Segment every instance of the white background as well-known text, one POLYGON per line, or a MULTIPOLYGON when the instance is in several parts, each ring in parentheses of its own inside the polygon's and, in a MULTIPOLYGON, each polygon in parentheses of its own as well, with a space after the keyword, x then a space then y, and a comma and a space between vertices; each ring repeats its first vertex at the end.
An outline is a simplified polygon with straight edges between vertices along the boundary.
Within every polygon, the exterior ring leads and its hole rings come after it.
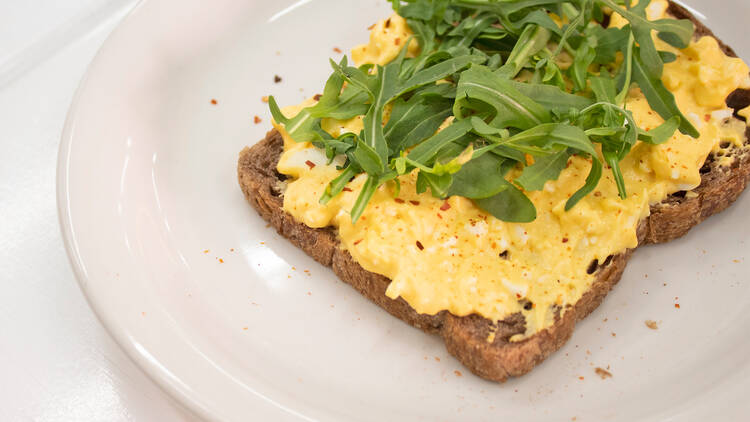
POLYGON ((135 0, 16 0, 0 2, 0 281, 2 288, 0 295, 0 421, 191 421, 195 419, 176 404, 141 372, 109 337, 89 308, 73 276, 61 239, 55 204, 55 170, 59 141, 66 114, 76 88, 91 60, 110 32, 135 4, 135 0))

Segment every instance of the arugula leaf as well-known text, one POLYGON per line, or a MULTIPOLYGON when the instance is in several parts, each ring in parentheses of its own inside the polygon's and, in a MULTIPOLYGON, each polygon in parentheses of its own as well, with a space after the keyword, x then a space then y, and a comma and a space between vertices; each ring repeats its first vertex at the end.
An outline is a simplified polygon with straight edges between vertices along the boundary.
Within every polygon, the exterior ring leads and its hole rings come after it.
POLYGON ((515 182, 527 191, 538 191, 543 189, 547 181, 558 179, 562 170, 566 168, 570 154, 565 149, 555 154, 536 158, 534 164, 525 168, 520 176, 515 179, 515 182))
POLYGON ((573 208, 586 196, 595 190, 602 176, 602 172, 603 168, 601 162, 593 156, 592 167, 583 187, 580 189, 567 201, 565 210, 569 211, 573 208))
POLYGON ((639 139, 650 144, 658 145, 666 142, 673 136, 675 131, 680 127, 681 121, 679 116, 674 116, 659 126, 649 131, 639 132, 639 139))
POLYGON ((463 118, 472 110, 477 109, 469 102, 463 100, 467 98, 480 101, 493 108, 496 114, 493 120, 493 125, 515 127, 521 129, 527 129, 551 121, 551 116, 548 110, 528 97, 520 93, 509 80, 492 72, 489 68, 482 66, 473 66, 466 71, 462 73, 457 90, 457 98, 454 108, 454 114, 459 118, 463 118))
POLYGON ((292 118, 287 118, 281 111, 274 97, 270 95, 269 100, 269 105, 273 118, 277 122, 284 125, 287 132, 296 142, 310 142, 317 139, 317 133, 316 129, 320 124, 320 120, 313 117, 307 109, 304 109, 292 118))
POLYGON ((542 124, 520 133, 511 137, 507 140, 507 144, 514 145, 530 145, 550 150, 553 146, 566 147, 595 156, 598 155, 595 150, 593 144, 583 130, 576 126, 560 123, 551 123, 547 124, 542 124))
POLYGON ((508 184, 504 178, 510 168, 503 165, 507 162, 500 157, 490 154, 484 154, 479 157, 474 159, 463 165, 460 171, 453 175, 453 180, 447 195, 450 196, 461 196, 472 199, 479 199, 488 198, 496 195, 508 188, 508 184))
POLYGON ((596 55, 594 59, 594 63, 599 64, 606 64, 613 63, 616 59, 616 53, 621 50, 622 46, 626 45, 629 36, 630 28, 629 26, 622 28, 608 28, 606 29, 599 25, 594 25, 587 28, 585 32, 586 36, 596 38, 597 42, 595 49, 596 55))
POLYGON ((449 174, 436 175, 425 172, 418 173, 417 190, 418 193, 424 193, 428 187, 435 198, 446 198, 451 185, 452 184, 453 176, 449 174))
POLYGON ((550 112, 557 110, 567 111, 571 109, 584 109, 595 102, 590 99, 583 96, 568 93, 556 86, 550 85, 522 83, 511 80, 511 85, 523 95, 527 97, 546 108, 550 112))
POLYGON ((460 120, 454 122, 446 128, 429 138, 417 146, 408 153, 407 157, 415 162, 424 163, 428 163, 432 162, 441 149, 452 143, 470 135, 472 127, 471 120, 460 120))
POLYGON ((577 91, 584 91, 587 87, 587 77, 589 73, 588 68, 594 61, 596 57, 596 51, 593 45, 589 41, 585 40, 581 44, 576 52, 575 58, 572 66, 570 72, 577 91))
POLYGON ((452 113, 452 101, 445 99, 436 100, 420 95, 415 95, 407 101, 401 98, 395 100, 390 119, 384 129, 384 135, 391 152, 402 151, 419 143, 435 133, 439 127, 452 113))
POLYGON ((526 26, 515 47, 512 51, 506 63, 498 72, 502 77, 511 78, 515 77, 528 62, 531 57, 547 46, 551 36, 551 32, 547 29, 538 25, 533 24, 526 26))
POLYGON ((477 205, 502 221, 520 223, 528 223, 534 221, 537 215, 536 209, 533 203, 524 193, 510 183, 506 181, 507 188, 496 195, 488 198, 474 200, 477 205))
POLYGON ((365 210, 368 203, 376 191, 379 185, 379 181, 377 176, 369 175, 351 211, 351 216, 352 222, 354 225, 365 210))
POLYGON ((358 171, 353 165, 349 165, 341 174, 328 185, 324 194, 320 200, 320 203, 324 205, 328 204, 333 198, 340 194, 349 182, 357 175, 358 171))
POLYGON ((680 120, 679 130, 684 134, 697 138, 700 134, 685 116, 682 114, 677 105, 674 96, 664 85, 660 78, 656 78, 650 74, 638 55, 633 60, 633 76, 635 81, 639 86, 644 94, 649 104, 660 116, 666 120, 670 119, 674 116, 678 116, 680 120))

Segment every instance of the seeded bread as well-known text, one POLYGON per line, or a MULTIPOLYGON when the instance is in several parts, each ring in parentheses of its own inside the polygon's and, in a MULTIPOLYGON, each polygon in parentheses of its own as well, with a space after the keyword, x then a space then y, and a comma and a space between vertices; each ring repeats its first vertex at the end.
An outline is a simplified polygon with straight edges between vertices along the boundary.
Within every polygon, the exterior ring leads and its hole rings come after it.
MULTIPOLYGON (((275 170, 283 148, 283 139, 276 130, 268 133, 265 139, 241 152, 238 167, 239 183, 248 201, 279 233, 323 265, 331 267, 336 275, 372 301, 396 317, 429 333, 440 335, 444 340, 448 351, 479 377, 501 382, 508 378, 525 374, 562 346, 571 336, 576 323, 596 309, 620 278, 633 250, 611 257, 601 263, 594 261, 588 271, 595 273, 596 279, 591 287, 574 306, 570 307, 562 316, 558 314, 554 325, 521 342, 509 342, 511 336, 525 332, 525 321, 521 313, 510 316, 496 325, 491 321, 477 315, 458 317, 444 311, 434 316, 419 314, 402 299, 393 300, 384 295, 390 280, 380 275, 366 271, 340 245, 334 228, 312 229, 297 221, 283 210, 283 195, 277 186, 286 178, 275 170), (489 334, 494 331, 496 336, 491 344, 487 341, 489 334)), ((690 229, 710 216, 723 210, 735 201, 745 188, 750 177, 750 146, 746 140, 745 147, 732 149, 726 152, 736 158, 731 166, 720 166, 714 156, 710 156, 701 170, 703 183, 689 195, 679 192, 651 209, 651 216, 643 220, 638 227, 639 245, 669 241, 685 235, 690 229)), ((696 37, 714 34, 680 6, 671 2, 669 11, 675 18, 688 18, 696 24, 696 37)), ((750 104, 750 91, 737 91, 727 99, 728 106, 738 110, 750 104)), ((736 56, 732 49, 718 41, 726 54, 736 56)), ((750 129, 745 137, 750 140, 750 129)))

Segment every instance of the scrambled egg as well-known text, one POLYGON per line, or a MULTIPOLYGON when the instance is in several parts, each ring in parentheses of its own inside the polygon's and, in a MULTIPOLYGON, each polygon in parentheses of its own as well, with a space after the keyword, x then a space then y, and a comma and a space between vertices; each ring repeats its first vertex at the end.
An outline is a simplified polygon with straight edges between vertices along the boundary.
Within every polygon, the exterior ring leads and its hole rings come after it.
MULTIPOLYGON (((658 49, 676 52, 677 61, 665 65, 663 81, 674 94, 680 108, 702 134, 697 140, 678 132, 667 142, 658 146, 639 143, 621 164, 629 194, 626 200, 621 199, 612 176, 607 171, 595 191, 567 213, 564 208, 569 197, 583 185, 591 166, 590 160, 573 156, 558 180, 548 182, 543 191, 527 193, 538 209, 538 218, 530 224, 504 223, 485 213, 466 198, 452 197, 446 201, 416 193, 416 172, 401 177, 401 194, 395 199, 391 185, 380 187, 357 224, 353 225, 349 213, 366 178, 363 174, 354 179, 343 193, 324 206, 318 202, 328 183, 340 174, 335 165, 328 165, 324 153, 307 143, 294 143, 281 125, 277 125, 286 142, 277 170, 291 178, 284 196, 284 210, 311 228, 337 226, 341 244, 365 270, 384 275, 392 280, 386 294, 391 298, 403 297, 418 313, 433 314, 446 310, 460 317, 475 313, 497 322, 519 311, 526 316, 526 333, 512 338, 519 341, 553 324, 557 311, 565 312, 566 306, 575 304, 596 279, 588 270, 593 260, 603 261, 638 245, 636 230, 640 221, 649 215, 651 207, 675 192, 692 190, 701 184, 700 170, 709 153, 719 151, 721 144, 743 145, 745 124, 733 117, 724 100, 734 90, 747 84, 749 68, 742 60, 727 57, 712 37, 703 37, 681 52, 656 39, 658 49)), ((355 62, 384 64, 395 58, 411 33, 403 19, 396 15, 374 26, 369 44, 353 49, 355 62)), ((642 128, 651 129, 663 123, 638 88, 633 88, 626 105, 642 128)), ((346 121, 324 120, 324 129, 335 135, 345 131, 359 132, 363 127, 361 117, 346 121)), ((666 15, 666 1, 655 1, 649 9, 652 20, 666 15)), ((284 110, 289 117, 314 102, 310 101, 284 110)), ((612 25, 624 24, 619 16, 613 16, 612 25)), ((418 47, 410 46, 410 53, 416 53, 418 47)))

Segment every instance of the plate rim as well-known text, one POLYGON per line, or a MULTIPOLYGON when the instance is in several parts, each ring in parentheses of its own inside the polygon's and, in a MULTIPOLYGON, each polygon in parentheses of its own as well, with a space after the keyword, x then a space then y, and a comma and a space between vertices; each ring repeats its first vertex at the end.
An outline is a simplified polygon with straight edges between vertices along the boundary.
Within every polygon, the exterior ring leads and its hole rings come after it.
MULTIPOLYGON (((69 204, 70 181, 69 176, 71 152, 75 137, 75 129, 81 104, 87 94, 92 74, 96 71, 104 53, 112 47, 112 40, 120 33, 126 31, 146 4, 151 4, 154 0, 138 0, 112 31, 107 35, 89 63, 77 86, 66 115, 57 154, 55 176, 55 192, 58 223, 65 251, 76 282, 86 302, 103 329, 138 369, 144 375, 164 392, 171 403, 201 420, 220 420, 219 416, 187 389, 179 387, 178 383, 170 382, 166 373, 162 370, 154 369, 147 356, 137 350, 134 343, 129 340, 124 330, 108 318, 102 307, 102 303, 96 300, 94 293, 87 287, 90 281, 84 269, 83 260, 77 245, 78 241, 74 230, 69 204)), ((277 416, 296 417, 295 420, 311 420, 264 398, 259 394, 254 392, 251 397, 258 404, 255 408, 258 416, 271 412, 277 416)))

